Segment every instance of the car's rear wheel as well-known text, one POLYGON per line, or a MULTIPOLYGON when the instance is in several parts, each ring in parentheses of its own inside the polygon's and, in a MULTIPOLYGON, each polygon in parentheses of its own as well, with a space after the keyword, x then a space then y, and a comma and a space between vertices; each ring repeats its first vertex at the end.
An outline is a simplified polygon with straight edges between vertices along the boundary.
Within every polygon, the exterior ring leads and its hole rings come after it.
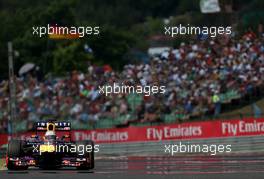
POLYGON ((88 169, 93 169, 94 167, 94 142, 90 140, 87 141, 80 141, 76 142, 77 150, 77 157, 84 157, 86 158, 86 162, 80 166, 76 168, 81 170, 88 169), (78 151, 78 146, 79 146, 82 145, 84 146, 84 149, 89 145, 91 149, 91 151, 78 151))
POLYGON ((26 169, 28 168, 23 166, 23 167, 15 165, 14 161, 10 161, 10 158, 17 159, 15 158, 19 158, 23 156, 23 141, 19 140, 11 140, 8 144, 7 154, 6 165, 9 170, 19 170, 26 169))

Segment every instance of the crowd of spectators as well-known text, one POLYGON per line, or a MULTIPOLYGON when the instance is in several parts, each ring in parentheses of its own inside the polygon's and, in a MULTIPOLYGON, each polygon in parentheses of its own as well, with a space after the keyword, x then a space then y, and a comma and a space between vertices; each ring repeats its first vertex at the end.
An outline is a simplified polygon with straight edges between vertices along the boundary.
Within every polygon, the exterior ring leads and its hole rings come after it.
MULTIPOLYGON (((217 96, 231 90, 235 90, 242 95, 248 93, 256 87, 263 86, 264 78, 264 37, 256 37, 253 33, 249 33, 238 39, 213 39, 186 43, 182 43, 179 48, 170 50, 152 58, 148 63, 126 64, 121 72, 114 71, 109 65, 102 66, 88 65, 86 73, 75 71, 65 77, 48 77, 43 80, 38 80, 38 78, 30 73, 16 79, 17 120, 32 122, 39 121, 44 116, 51 115, 66 120, 76 120, 82 123, 94 122, 106 117, 115 119, 118 115, 125 115, 133 112, 137 122, 147 122, 160 120, 160 114, 180 114, 201 116, 207 113, 219 114, 221 110, 217 96), (114 83, 135 85, 162 85, 166 87, 166 93, 147 96, 143 95, 141 103, 132 109, 128 101, 127 94, 113 94, 107 97, 99 92, 98 86, 111 85, 114 83)), ((9 97, 8 80, 3 80, 0 85, 0 130, 6 130, 9 113, 9 97)))

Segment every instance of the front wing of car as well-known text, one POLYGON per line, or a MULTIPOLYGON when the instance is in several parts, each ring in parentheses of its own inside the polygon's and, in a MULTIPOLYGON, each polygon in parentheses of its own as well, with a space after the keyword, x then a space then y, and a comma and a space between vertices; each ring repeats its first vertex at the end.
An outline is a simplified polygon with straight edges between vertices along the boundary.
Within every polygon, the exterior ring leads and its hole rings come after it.
MULTIPOLYGON (((12 162, 15 166, 22 167, 39 167, 38 162, 35 158, 31 157, 23 157, 19 158, 15 157, 16 158, 11 158, 7 159, 8 162, 12 162)), ((61 162, 59 166, 62 167, 77 167, 83 165, 81 164, 86 164, 90 162, 89 159, 85 158, 77 157, 65 157, 67 158, 62 158, 61 162)))

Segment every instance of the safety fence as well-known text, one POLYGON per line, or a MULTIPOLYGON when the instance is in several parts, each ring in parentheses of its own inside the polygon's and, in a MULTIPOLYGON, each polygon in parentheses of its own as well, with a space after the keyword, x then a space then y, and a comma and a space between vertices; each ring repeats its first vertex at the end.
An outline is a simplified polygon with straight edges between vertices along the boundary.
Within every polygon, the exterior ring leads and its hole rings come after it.
MULTIPOLYGON (((118 128, 108 129, 86 130, 75 130, 71 131, 71 137, 72 141, 93 140, 96 144, 100 145, 100 151, 97 155, 150 155, 163 154, 168 155, 168 150, 165 151, 168 146, 171 146, 170 150, 180 150, 182 144, 188 147, 193 145, 198 146, 197 151, 190 150, 183 152, 179 151, 174 153, 184 154, 189 153, 207 153, 209 152, 200 151, 198 147, 205 148, 202 146, 209 146, 210 150, 220 146, 228 147, 228 151, 221 152, 230 154, 244 152, 262 152, 264 149, 264 118, 248 118, 241 120, 242 119, 224 120, 202 121, 180 123, 152 126, 118 128)), ((8 134, 0 134, 0 146, 6 146, 8 139, 8 134)), ((25 132, 18 135, 21 139, 25 139, 31 136, 35 132, 25 132)))
POLYGON ((230 145, 231 152, 224 151, 226 152, 216 152, 216 155, 229 155, 238 154, 255 153, 259 153, 264 152, 264 136, 245 136, 241 137, 216 138, 208 139, 202 139, 180 140, 161 141, 153 142, 146 142, 126 143, 104 144, 100 144, 100 151, 97 156, 103 155, 114 156, 126 156, 130 155, 137 156, 165 156, 172 155, 172 151, 169 152, 168 146, 178 145, 178 151, 176 152, 177 149, 175 148, 174 156, 180 155, 193 154, 198 154, 211 155, 213 151, 204 152, 200 151, 193 151, 195 150, 189 151, 183 149, 184 152, 180 152, 180 144, 185 146, 187 145, 191 146, 192 145, 198 146, 197 145, 201 146, 205 145, 210 147, 211 146, 217 146, 221 145, 225 146, 230 145))
MULTIPOLYGON (((140 142, 118 143, 99 144, 99 152, 95 154, 97 157, 104 156, 113 156, 111 157, 120 156, 168 156, 173 154, 167 151, 166 150, 168 146, 177 145, 180 147, 180 145, 189 145, 189 146, 193 145, 197 146, 197 145, 201 146, 205 145, 209 146, 214 146, 225 145, 223 146, 231 145, 231 152, 221 152, 223 153, 216 152, 216 156, 221 155, 245 154, 260 153, 264 153, 264 136, 244 136, 240 137, 217 138, 209 139, 202 139, 180 140, 161 141, 145 142, 140 142)), ((201 155, 199 154, 207 155, 211 155, 213 151, 209 151, 205 153, 201 151, 200 152, 188 151, 180 152, 179 149, 176 153, 176 148, 173 156, 190 154, 201 155)), ((6 152, 6 149, 0 149, 0 157, 4 156, 6 152)))

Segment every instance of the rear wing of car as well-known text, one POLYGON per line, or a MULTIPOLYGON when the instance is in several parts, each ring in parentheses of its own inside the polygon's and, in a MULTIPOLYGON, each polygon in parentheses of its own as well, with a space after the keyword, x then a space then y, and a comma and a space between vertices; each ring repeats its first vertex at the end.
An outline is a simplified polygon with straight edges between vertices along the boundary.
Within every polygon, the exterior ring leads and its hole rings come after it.
POLYGON ((69 122, 37 122, 36 125, 36 130, 39 131, 51 131, 49 130, 58 131, 70 131, 71 129, 71 123, 69 122))

